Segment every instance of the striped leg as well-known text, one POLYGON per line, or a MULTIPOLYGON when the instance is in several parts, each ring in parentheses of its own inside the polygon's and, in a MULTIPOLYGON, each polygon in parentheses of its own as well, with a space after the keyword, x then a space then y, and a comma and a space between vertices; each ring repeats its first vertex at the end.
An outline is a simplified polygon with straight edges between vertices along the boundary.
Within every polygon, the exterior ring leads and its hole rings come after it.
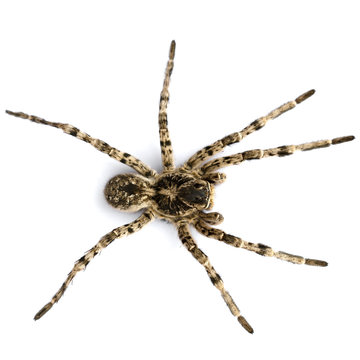
POLYGON ((223 298, 229 309, 233 315, 237 318, 239 322, 249 333, 253 333, 253 329, 242 315, 240 315, 240 311, 232 298, 229 293, 225 290, 223 282, 221 278, 210 263, 208 257, 200 250, 189 232, 189 228, 187 224, 178 224, 178 233, 180 238, 182 242, 186 248, 194 257, 201 265, 203 265, 211 281, 216 288, 220 291, 223 298))
POLYGON ((226 174, 222 173, 221 173, 215 172, 217 173, 212 173, 204 174, 202 177, 202 179, 207 181, 212 184, 214 184, 214 185, 223 183, 226 179, 226 174))
POLYGON ((161 151, 162 161, 163 167, 165 171, 169 171, 175 169, 173 157, 173 151, 168 129, 167 112, 167 107, 169 100, 169 93, 168 89, 169 87, 170 79, 174 64, 175 48, 175 41, 172 40, 169 53, 169 60, 168 60, 165 72, 165 77, 160 97, 159 112, 159 131, 161 151))
POLYGON ((212 156, 217 154, 223 150, 227 146, 241 141, 245 137, 258 130, 265 126, 268 121, 276 118, 281 115, 287 111, 292 109, 298 104, 299 104, 314 94, 316 90, 311 90, 296 98, 294 101, 290 101, 282 105, 275 109, 265 116, 261 117, 254 121, 249 125, 239 132, 236 132, 229 135, 200 150, 191 157, 182 167, 187 170, 190 170, 198 167, 202 163, 208 159, 212 156))
POLYGON ((35 315, 34 320, 38 320, 51 309, 53 305, 59 301, 75 276, 78 272, 84 270, 88 264, 101 250, 105 248, 114 240, 118 238, 126 236, 140 230, 148 223, 154 219, 154 214, 149 210, 145 212, 133 222, 129 224, 124 225, 113 230, 101 238, 99 242, 93 247, 85 253, 86 254, 76 261, 73 268, 60 288, 55 294, 52 298, 50 302, 48 303, 35 315))
POLYGON ((329 140, 322 140, 296 145, 289 145, 281 146, 276 148, 272 148, 264 150, 259 149, 251 150, 229 156, 224 157, 220 158, 210 161, 201 167, 200 172, 204 174, 208 174, 221 168, 232 165, 236 165, 246 160, 259 159, 272 156, 277 156, 281 157, 291 155, 297 150, 302 151, 306 151, 321 148, 328 147, 331 145, 335 145, 354 140, 356 138, 353 136, 343 136, 345 137, 340 137, 329 140))
POLYGON ((327 262, 320 260, 304 258, 300 256, 295 255, 286 253, 281 251, 276 252, 270 247, 260 243, 256 244, 242 240, 242 239, 226 233, 221 230, 213 228, 209 226, 203 221, 199 220, 194 225, 197 230, 202 234, 207 237, 216 239, 232 246, 245 249, 256 253, 260 255, 270 257, 274 257, 278 259, 283 260, 296 264, 304 264, 308 265, 324 267, 328 265, 327 262))
POLYGON ((207 223, 211 225, 218 225, 222 223, 224 219, 223 217, 220 213, 216 212, 209 212, 207 213, 200 211, 198 213, 199 218, 200 218, 207 223))
POLYGON ((129 154, 124 152, 120 151, 101 140, 93 138, 89 135, 81 131, 77 128, 71 125, 63 123, 51 122, 41 118, 33 115, 29 115, 21 112, 14 112, 7 110, 6 111, 7 114, 29 120, 36 123, 47 125, 63 130, 67 134, 71 135, 81 140, 90 144, 100 151, 106 154, 112 158, 121 162, 129 166, 135 170, 142 175, 148 177, 154 177, 156 174, 156 172, 140 160, 129 154))

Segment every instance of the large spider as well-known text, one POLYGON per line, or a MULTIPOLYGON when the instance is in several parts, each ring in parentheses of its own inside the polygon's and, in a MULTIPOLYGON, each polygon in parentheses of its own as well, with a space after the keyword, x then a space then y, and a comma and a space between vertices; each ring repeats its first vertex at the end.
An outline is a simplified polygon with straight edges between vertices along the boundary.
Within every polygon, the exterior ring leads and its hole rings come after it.
POLYGON ((65 281, 49 302, 33 317, 37 321, 57 303, 77 273, 85 268, 93 258, 116 239, 136 232, 156 218, 166 219, 176 227, 180 239, 185 247, 205 269, 213 285, 218 289, 231 312, 249 333, 253 333, 253 329, 243 316, 230 295, 225 289, 222 279, 211 264, 205 253, 198 247, 189 230, 191 224, 196 230, 207 237, 216 239, 230 245, 251 251, 263 256, 275 257, 296 264, 303 264, 323 267, 327 266, 327 262, 303 257, 279 251, 275 251, 267 245, 251 243, 213 227, 223 222, 223 216, 217 212, 204 212, 212 209, 214 198, 214 186, 225 181, 226 175, 216 171, 224 167, 239 164, 244 161, 273 156, 285 156, 293 154, 296 150, 305 151, 335 145, 353 140, 354 136, 337 137, 331 140, 323 140, 295 145, 288 145, 263 150, 255 149, 219 158, 206 162, 211 157, 222 151, 226 146, 239 142, 248 135, 264 127, 267 122, 292 109, 314 94, 314 90, 308 91, 295 99, 280 106, 265 116, 259 118, 239 132, 235 132, 198 151, 180 167, 175 167, 172 148, 168 130, 167 109, 169 98, 169 84, 174 62, 175 48, 175 41, 172 41, 170 48, 160 100, 158 120, 163 171, 159 174, 141 161, 128 153, 120 151, 101 140, 92 137, 69 124, 51 122, 38 117, 20 112, 6 111, 8 114, 42 124, 61 129, 66 133, 90 144, 102 152, 134 169, 138 174, 121 174, 114 177, 107 183, 104 193, 109 204, 122 211, 137 211, 143 209, 143 213, 131 223, 118 227, 102 237, 98 243, 78 259, 65 281))

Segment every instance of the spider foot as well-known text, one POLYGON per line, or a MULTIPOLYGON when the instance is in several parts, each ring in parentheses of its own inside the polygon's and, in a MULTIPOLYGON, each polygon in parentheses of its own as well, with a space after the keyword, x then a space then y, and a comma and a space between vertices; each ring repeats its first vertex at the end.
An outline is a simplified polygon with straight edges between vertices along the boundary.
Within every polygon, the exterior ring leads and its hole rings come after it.
POLYGON ((237 318, 239 322, 243 327, 245 330, 252 334, 254 333, 254 331, 250 324, 247 321, 243 316, 239 315, 237 318))
POLYGON ((175 49, 176 45, 175 40, 172 40, 169 53, 169 58, 170 60, 174 60, 175 54, 175 49))
POLYGON ((328 266, 328 263, 325 261, 313 259, 305 259, 305 263, 306 265, 315 266, 325 267, 328 266))
POLYGON ((315 92, 315 90, 313 89, 311 90, 310 90, 299 96, 295 99, 296 104, 299 104, 307 99, 312 96, 315 92))
POLYGON ((35 315, 34 320, 38 320, 52 308, 53 304, 54 303, 50 302, 48 303, 35 315))
POLYGON ((6 110, 5 112, 10 115, 18 117, 25 119, 28 119, 29 116, 27 114, 20 112, 13 112, 9 110, 6 110))

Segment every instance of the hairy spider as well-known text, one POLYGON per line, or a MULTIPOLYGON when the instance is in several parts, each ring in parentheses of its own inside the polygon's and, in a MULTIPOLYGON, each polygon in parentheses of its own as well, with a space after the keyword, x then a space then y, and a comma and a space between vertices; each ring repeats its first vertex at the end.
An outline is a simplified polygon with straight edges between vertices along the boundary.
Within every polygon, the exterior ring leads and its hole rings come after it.
POLYGON ((90 144, 102 152, 134 169, 138 174, 121 174, 114 177, 107 183, 104 193, 109 204, 122 211, 137 211, 143 209, 143 213, 133 222, 116 228, 102 237, 97 244, 76 261, 73 268, 62 285, 49 302, 33 317, 37 321, 57 303, 77 273, 85 268, 93 258, 116 239, 136 232, 156 218, 166 219, 176 227, 181 241, 185 247, 205 269, 212 283, 220 292, 231 312, 249 333, 253 333, 253 329, 243 316, 230 295, 225 289, 222 279, 211 264, 205 253, 198 247, 189 230, 189 224, 202 234, 238 248, 243 248, 263 256, 273 257, 296 264, 303 264, 323 267, 328 265, 326 261, 306 258, 280 251, 275 251, 267 245, 251 243, 213 227, 223 222, 223 216, 217 212, 204 212, 212 209, 214 198, 214 186, 225 181, 226 175, 215 171, 227 166, 240 164, 244 161, 274 156, 285 156, 293 154, 297 150, 304 151, 326 147, 354 140, 354 136, 347 136, 326 140, 315 141, 296 145, 287 145, 274 148, 250 150, 206 162, 211 157, 221 152, 226 146, 239 142, 248 135, 264 127, 267 122, 292 109, 314 94, 314 90, 308 91, 295 99, 280 106, 265 116, 259 118, 240 131, 230 134, 198 151, 180 167, 175 168, 172 147, 168 129, 167 110, 169 99, 169 84, 174 62, 175 48, 175 41, 172 41, 170 48, 160 100, 158 120, 163 171, 159 174, 141 161, 128 153, 120 151, 101 140, 92 137, 72 125, 48 121, 38 117, 20 112, 6 111, 8 114, 42 124, 61 129, 66 133, 90 144))

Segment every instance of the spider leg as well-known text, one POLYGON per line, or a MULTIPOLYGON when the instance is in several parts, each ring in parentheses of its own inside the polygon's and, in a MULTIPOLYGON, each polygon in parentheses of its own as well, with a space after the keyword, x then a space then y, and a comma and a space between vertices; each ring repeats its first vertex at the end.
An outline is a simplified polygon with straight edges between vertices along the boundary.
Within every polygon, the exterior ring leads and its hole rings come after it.
POLYGON ((101 140, 94 138, 87 134, 81 131, 77 128, 69 124, 55 122, 51 122, 41 118, 33 115, 29 115, 21 112, 13 112, 6 109, 6 113, 13 116, 29 120, 36 123, 47 125, 63 130, 67 134, 71 135, 81 140, 90 144, 100 151, 106 154, 112 158, 121 162, 131 167, 136 171, 142 175, 148 177, 152 177, 156 176, 156 172, 147 165, 140 160, 133 156, 127 153, 120 151, 101 140))
POLYGON ((220 213, 216 212, 211 212, 207 213, 200 211, 199 210, 198 215, 202 220, 211 225, 217 225, 222 223, 224 219, 222 215, 220 213))
POLYGON ((221 278, 210 263, 207 255, 202 252, 198 247, 191 235, 189 231, 188 224, 181 223, 177 224, 179 237, 186 248, 201 265, 203 265, 211 281, 216 288, 220 291, 223 298, 229 309, 233 315, 237 318, 239 322, 249 333, 253 333, 253 329, 242 315, 240 315, 240 311, 232 298, 229 293, 225 290, 223 282, 221 278))
POLYGON ((159 113, 158 117, 159 125, 159 131, 161 151, 162 161, 163 167, 165 171, 174 170, 175 166, 174 163, 172 146, 171 142, 168 128, 167 113, 167 107, 169 100, 169 92, 168 90, 171 76, 174 64, 175 48, 176 45, 174 39, 171 43, 169 54, 169 60, 168 60, 165 72, 165 78, 163 84, 163 88, 160 95, 159 113))
POLYGON ((34 320, 38 320, 51 309, 54 304, 58 302, 75 276, 78 272, 84 270, 88 264, 101 250, 105 248, 115 240, 115 239, 126 236, 140 230, 147 224, 153 220, 155 216, 150 210, 146 210, 142 215, 132 222, 128 224, 116 228, 102 237, 98 243, 93 247, 85 253, 86 254, 76 261, 73 268, 62 285, 52 298, 50 302, 48 303, 35 315, 34 320))
POLYGON ((287 145, 263 150, 257 149, 247 151, 239 153, 229 156, 219 158, 208 162, 201 167, 200 173, 207 174, 224 167, 232 165, 236 165, 246 160, 259 159, 272 156, 277 156, 281 157, 293 154, 296 150, 305 151, 321 148, 328 147, 331 145, 335 145, 354 140, 356 138, 353 136, 343 136, 345 137, 340 137, 329 140, 322 140, 305 143, 297 145, 287 145))
POLYGON ((186 170, 190 170, 198 167, 202 163, 214 155, 218 154, 220 152, 227 146, 241 141, 245 137, 258 130, 265 126, 268 121, 276 118, 281 115, 287 111, 292 109, 298 104, 299 104, 307 99, 315 93, 315 90, 310 90, 296 98, 295 100, 288 102, 280 106, 269 113, 265 116, 259 118, 251 123, 241 131, 230 134, 208 146, 205 147, 197 152, 188 160, 183 164, 182 168, 186 170))
POLYGON ((270 247, 266 245, 260 243, 256 244, 249 242, 245 241, 242 239, 226 233, 222 230, 213 228, 209 226, 202 220, 199 220, 194 223, 196 230, 206 237, 213 238, 235 247, 242 248, 256 253, 260 255, 270 257, 274 257, 278 259, 283 260, 296 264, 304 264, 308 265, 324 267, 328 265, 328 263, 322 260, 310 259, 280 251, 276 252, 270 247))
POLYGON ((223 183, 226 179, 226 175, 227 174, 215 172, 217 173, 211 173, 205 174, 202 176, 200 177, 204 180, 205 180, 214 185, 223 183))

